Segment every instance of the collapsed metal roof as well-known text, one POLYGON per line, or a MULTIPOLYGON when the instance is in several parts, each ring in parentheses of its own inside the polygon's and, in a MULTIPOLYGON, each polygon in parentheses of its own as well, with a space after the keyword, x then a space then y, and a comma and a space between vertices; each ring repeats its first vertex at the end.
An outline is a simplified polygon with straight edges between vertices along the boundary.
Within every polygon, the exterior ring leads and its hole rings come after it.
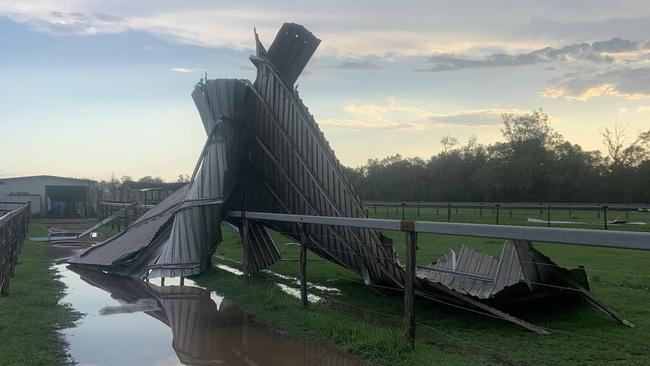
MULTIPOLYGON (((171 195, 117 236, 83 253, 71 262, 118 274, 139 277, 170 277, 196 275, 208 268, 213 251, 221 240, 220 223, 225 220, 241 229, 241 220, 223 217, 225 210, 231 210, 362 218, 368 217, 360 200, 333 151, 293 85, 321 41, 298 24, 284 24, 267 52, 255 34, 257 53, 250 58, 257 70, 256 82, 234 79, 200 80, 192 94, 207 135, 207 140, 189 184, 171 195)), ((590 303, 619 320, 625 321, 590 294, 584 271, 568 271, 559 267, 524 241, 507 242, 499 259, 463 246, 457 258, 453 251, 446 252, 434 265, 420 268, 417 274, 416 293, 423 297, 482 311, 515 323, 539 333, 546 333, 543 329, 501 311, 491 305, 566 293, 566 288, 587 298, 590 303)), ((250 254, 245 256, 246 264, 254 273, 279 261, 280 254, 266 228, 273 229, 299 241, 299 232, 305 232, 309 250, 358 274, 369 285, 399 289, 404 287, 404 270, 397 258, 391 241, 373 229, 316 225, 250 220, 250 254)))

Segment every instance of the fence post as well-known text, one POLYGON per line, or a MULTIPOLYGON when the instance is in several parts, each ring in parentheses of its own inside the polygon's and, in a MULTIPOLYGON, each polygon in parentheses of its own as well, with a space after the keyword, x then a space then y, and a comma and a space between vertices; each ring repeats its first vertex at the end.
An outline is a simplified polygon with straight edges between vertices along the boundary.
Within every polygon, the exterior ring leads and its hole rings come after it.
POLYGON ((250 243, 249 232, 249 225, 248 220, 245 216, 245 214, 242 210, 242 234, 243 256, 243 262, 244 276, 247 281, 250 279, 250 272, 249 260, 250 252, 249 247, 250 243))
POLYGON ((447 208, 447 222, 450 222, 451 218, 451 203, 448 203, 447 208))
POLYGON ((547 214, 547 226, 550 227, 551 227, 551 205, 548 205, 547 214))
POLYGON ((603 215, 604 229, 607 230, 608 230, 607 215, 608 206, 604 205, 603 208, 603 215))
POLYGON ((406 203, 402 202, 401 204, 402 208, 402 220, 406 219, 405 218, 405 211, 406 203))
POLYGON ((417 234, 414 230, 414 223, 411 221, 403 221, 401 225, 402 231, 406 231, 406 264, 404 284, 404 295, 405 315, 404 320, 405 334, 408 341, 413 345, 415 340, 415 325, 414 302, 415 288, 414 290, 415 280, 416 258, 417 234))
POLYGON ((307 240, 304 225, 301 230, 300 236, 301 240, 300 261, 300 285, 301 299, 303 307, 307 308, 309 304, 307 290, 306 266, 307 264, 307 240))
POLYGON ((496 225, 499 225, 499 211, 500 213, 499 207, 500 209, 500 204, 496 204, 495 206, 496 212, 496 225))
POLYGON ((480 205, 479 208, 479 216, 481 219, 483 215, 482 210, 483 210, 482 203, 478 204, 480 205))

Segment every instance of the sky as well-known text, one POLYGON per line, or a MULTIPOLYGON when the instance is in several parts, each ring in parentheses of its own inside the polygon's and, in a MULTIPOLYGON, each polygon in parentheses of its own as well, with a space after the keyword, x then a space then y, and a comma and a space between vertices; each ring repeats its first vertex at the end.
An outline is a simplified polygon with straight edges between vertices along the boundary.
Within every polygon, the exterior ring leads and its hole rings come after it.
POLYGON ((297 83, 300 94, 343 164, 355 167, 369 160, 396 154, 428 158, 440 151, 443 136, 455 136, 462 144, 474 136, 484 145, 500 140, 502 113, 522 114, 540 108, 551 117, 553 127, 570 141, 590 150, 603 150, 601 130, 623 125, 629 138, 650 127, 650 3, 644 1, 524 1, 300 1, 128 1, 34 0, 25 2, 0 0, 0 177, 46 174, 97 179, 155 176, 174 181, 179 174, 191 174, 206 137, 189 93, 204 73, 210 78, 255 78, 255 70, 248 58, 254 51, 254 27, 268 47, 283 22, 301 23, 321 39, 321 44, 297 83))

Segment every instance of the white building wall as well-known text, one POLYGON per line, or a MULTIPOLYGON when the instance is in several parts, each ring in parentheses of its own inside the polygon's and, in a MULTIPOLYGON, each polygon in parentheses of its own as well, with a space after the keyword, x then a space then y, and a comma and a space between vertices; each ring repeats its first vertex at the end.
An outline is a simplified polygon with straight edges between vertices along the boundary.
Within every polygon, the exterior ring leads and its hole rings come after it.
POLYGON ((0 202, 24 202, 31 201, 31 214, 39 214, 47 210, 45 198, 45 187, 58 185, 67 186, 89 186, 91 182, 69 178, 52 176, 34 176, 30 177, 0 178, 0 202), (32 196, 24 196, 12 195, 12 193, 23 193, 26 192, 32 196))

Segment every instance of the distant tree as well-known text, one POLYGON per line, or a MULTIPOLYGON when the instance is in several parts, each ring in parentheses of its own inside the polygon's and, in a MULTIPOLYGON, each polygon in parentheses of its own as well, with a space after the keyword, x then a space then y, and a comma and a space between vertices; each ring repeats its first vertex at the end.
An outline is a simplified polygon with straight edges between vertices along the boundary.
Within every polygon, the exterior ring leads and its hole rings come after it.
POLYGON ((188 174, 182 175, 184 174, 179 174, 176 182, 179 183, 185 183, 190 181, 190 176, 188 174))
POLYGON ((154 177, 156 178, 149 176, 144 176, 137 181, 140 183, 164 183, 164 180, 160 177, 154 177))
POLYGON ((129 182, 133 182, 133 178, 132 177, 127 175, 123 175, 120 179, 121 184, 123 185, 129 182))
POLYGON ((378 200, 492 201, 527 201, 532 202, 549 201, 582 202, 650 202, 650 130, 639 134, 636 139, 629 141, 625 137, 625 131, 617 125, 613 130, 604 129, 603 138, 608 153, 604 156, 598 151, 585 151, 579 145, 568 142, 552 128, 549 117, 540 109, 527 114, 518 115, 507 114, 503 116, 502 140, 487 146, 481 145, 474 136, 464 146, 460 146, 457 139, 449 135, 441 138, 442 151, 427 161, 420 158, 404 158, 398 154, 381 159, 371 159, 362 167, 344 169, 363 199, 378 200))
POLYGON ((632 142, 628 144, 626 134, 626 126, 616 123, 613 129, 604 128, 601 134, 608 153, 608 163, 613 167, 619 166, 628 167, 636 166, 650 157, 650 130, 640 133, 638 137, 632 142))
POLYGON ((553 147, 562 142, 562 136, 553 130, 550 124, 549 116, 540 109, 527 114, 520 115, 516 115, 509 113, 503 115, 503 121, 504 127, 501 131, 507 143, 516 145, 520 143, 535 142, 547 147, 553 147))
POLYGON ((446 135, 441 139, 441 143, 443 147, 443 153, 447 153, 450 150, 456 145, 458 144, 458 139, 450 135, 446 135))

